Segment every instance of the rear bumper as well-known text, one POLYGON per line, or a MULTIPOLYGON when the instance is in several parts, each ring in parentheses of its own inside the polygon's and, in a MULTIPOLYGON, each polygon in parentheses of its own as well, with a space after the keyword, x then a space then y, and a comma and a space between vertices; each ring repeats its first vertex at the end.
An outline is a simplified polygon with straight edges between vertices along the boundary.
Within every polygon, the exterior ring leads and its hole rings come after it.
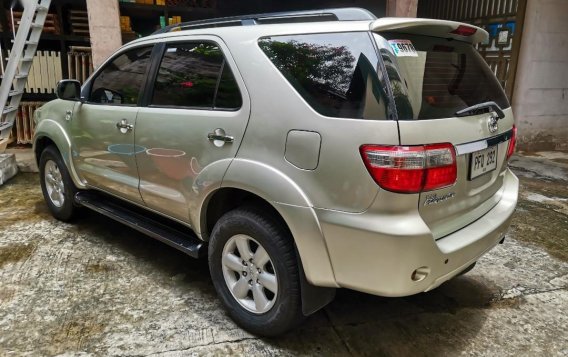
POLYGON ((461 229, 436 241, 416 210, 408 212, 401 212, 385 214, 368 212, 357 214, 323 210, 316 210, 323 232, 330 257, 336 281, 339 286, 382 296, 405 296, 431 290, 460 273, 498 243, 504 236, 510 224, 517 202, 519 182, 515 175, 508 168, 505 177, 503 187, 498 193, 501 197, 497 205, 476 221, 461 229), (417 282, 412 279, 413 272, 419 268, 428 274, 417 282))

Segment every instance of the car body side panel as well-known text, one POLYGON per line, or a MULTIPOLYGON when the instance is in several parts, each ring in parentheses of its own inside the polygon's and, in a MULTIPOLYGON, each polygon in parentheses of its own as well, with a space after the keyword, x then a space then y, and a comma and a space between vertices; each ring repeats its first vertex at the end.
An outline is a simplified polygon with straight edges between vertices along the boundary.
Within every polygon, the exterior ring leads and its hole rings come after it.
MULTIPOLYGON (((309 198, 305 193, 290 177, 270 166, 260 162, 236 158, 231 164, 223 180, 222 187, 238 188, 253 193, 271 203, 274 208, 279 212, 287 223, 295 240, 306 275, 307 280, 313 285, 335 287, 335 280, 325 242, 316 216, 309 198)), ((202 221, 202 227, 206 223, 202 221)))
POLYGON ((171 43, 211 42, 216 44, 222 51, 226 60, 226 64, 230 67, 241 94, 242 104, 238 110, 216 110, 175 107, 162 107, 154 106, 142 107, 138 113, 135 144, 144 149, 136 153, 136 160, 140 177, 140 192, 144 201, 148 207, 161 211, 180 220, 188 222, 199 231, 199 224, 189 216, 196 217, 195 210, 200 208, 197 204, 202 191, 213 185, 219 186, 230 160, 236 155, 243 138, 250 114, 250 100, 246 87, 226 46, 217 36, 181 36, 171 43), (217 129, 221 129, 235 140, 229 143, 215 142, 208 139, 208 135, 217 129), (207 171, 205 175, 200 174, 211 165, 216 169, 207 171))
MULTIPOLYGON (((76 187, 81 188, 86 188, 85 183, 76 169, 73 164, 73 154, 72 141, 68 132, 68 121, 65 120, 68 110, 72 113, 77 102, 56 99, 44 105, 36 111, 36 125, 34 135, 34 153, 39 138, 48 138, 55 143, 65 163, 69 170, 70 175, 76 187)), ((39 161, 39 156, 35 159, 39 161)))
MULTIPOLYGON (((226 159, 232 159, 238 150, 248 118, 248 105, 237 112, 154 108, 141 108, 137 119, 136 146, 143 147, 136 155, 136 159, 140 178, 140 192, 144 201, 148 207, 162 211, 180 220, 189 221, 196 188, 202 186, 204 181, 199 179, 201 171, 206 167, 219 161, 226 163, 226 159), (222 144, 218 147, 206 137, 208 133, 214 132, 216 128, 221 128, 234 138, 234 142, 222 144)), ((209 178, 220 182, 224 172, 218 172, 219 177, 209 178)))
POLYGON ((134 154, 141 148, 134 146, 134 130, 117 129, 117 124, 122 120, 136 127, 136 116, 138 111, 138 107, 101 105, 85 103, 79 103, 75 108, 72 118, 69 122, 68 132, 70 133, 74 153, 73 160, 75 166, 89 186, 96 187, 102 190, 138 203, 143 203, 138 188, 139 178, 134 154))
MULTIPOLYGON (((393 120, 372 120, 339 118, 323 116, 310 107, 302 97, 291 85, 259 47, 258 40, 263 34, 259 30, 259 37, 252 40, 243 40, 236 35, 226 34, 226 42, 238 66, 251 97, 251 115, 245 137, 237 155, 238 158, 266 163, 278 171, 282 172, 294 182, 301 185, 313 207, 342 210, 353 212, 362 212, 370 206, 379 189, 367 170, 360 155, 359 148, 363 144, 399 145, 397 123, 393 120), (290 130, 307 131, 321 135, 321 146, 317 168, 313 170, 306 170, 296 167, 285 159, 286 138, 290 130)), ((298 204, 284 197, 281 203, 298 204)))

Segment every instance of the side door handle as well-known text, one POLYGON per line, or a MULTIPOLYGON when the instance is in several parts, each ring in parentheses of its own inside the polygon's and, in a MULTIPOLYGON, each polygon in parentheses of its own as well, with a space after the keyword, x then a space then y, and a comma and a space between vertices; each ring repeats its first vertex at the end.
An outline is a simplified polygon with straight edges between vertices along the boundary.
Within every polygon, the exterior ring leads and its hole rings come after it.
POLYGON ((129 124, 126 119, 122 119, 121 121, 116 124, 116 126, 122 133, 126 133, 134 128, 134 126, 133 124, 129 124))
POLYGON ((211 141, 217 146, 223 146, 225 142, 226 143, 230 143, 234 142, 234 137, 232 136, 226 135, 225 131, 220 128, 218 128, 213 131, 215 132, 208 133, 207 138, 211 141))

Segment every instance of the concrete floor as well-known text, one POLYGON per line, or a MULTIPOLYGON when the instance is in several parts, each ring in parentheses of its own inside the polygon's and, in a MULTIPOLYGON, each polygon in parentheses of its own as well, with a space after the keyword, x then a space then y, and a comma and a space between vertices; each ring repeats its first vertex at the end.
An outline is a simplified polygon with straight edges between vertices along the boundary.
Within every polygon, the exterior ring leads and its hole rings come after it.
POLYGON ((521 180, 522 188, 518 209, 506 241, 481 259, 474 270, 443 285, 434 291, 405 298, 381 298, 342 289, 333 303, 307 320, 299 329, 279 338, 261 339, 242 331, 223 313, 209 277, 206 261, 197 261, 121 225, 94 213, 86 213, 72 225, 57 222, 48 215, 41 196, 37 174, 21 173, 0 188, 0 356, 41 355, 143 355, 168 356, 245 354, 256 355, 367 355, 371 356, 454 355, 568 355, 568 155, 555 153, 541 153, 517 158, 511 162, 521 180))

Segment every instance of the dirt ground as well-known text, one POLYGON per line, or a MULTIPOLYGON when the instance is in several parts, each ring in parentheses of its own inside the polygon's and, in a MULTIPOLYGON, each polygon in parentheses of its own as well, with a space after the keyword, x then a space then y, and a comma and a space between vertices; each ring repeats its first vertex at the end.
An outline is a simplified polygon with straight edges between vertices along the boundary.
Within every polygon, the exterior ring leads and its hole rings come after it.
POLYGON ((194 260, 171 248, 97 214, 88 211, 73 224, 65 224, 51 219, 43 202, 37 174, 20 174, 0 188, 0 356, 92 355, 103 356, 269 355, 344 355, 391 356, 427 355, 432 356, 481 355, 485 356, 568 355, 568 155, 560 153, 536 153, 514 158, 511 164, 521 180, 521 193, 517 212, 504 244, 497 247, 481 259, 474 270, 445 284, 433 291, 405 298, 383 298, 340 289, 334 302, 308 319, 300 328, 284 336, 270 339, 257 338, 239 329, 224 313, 215 295, 205 260, 194 260))

